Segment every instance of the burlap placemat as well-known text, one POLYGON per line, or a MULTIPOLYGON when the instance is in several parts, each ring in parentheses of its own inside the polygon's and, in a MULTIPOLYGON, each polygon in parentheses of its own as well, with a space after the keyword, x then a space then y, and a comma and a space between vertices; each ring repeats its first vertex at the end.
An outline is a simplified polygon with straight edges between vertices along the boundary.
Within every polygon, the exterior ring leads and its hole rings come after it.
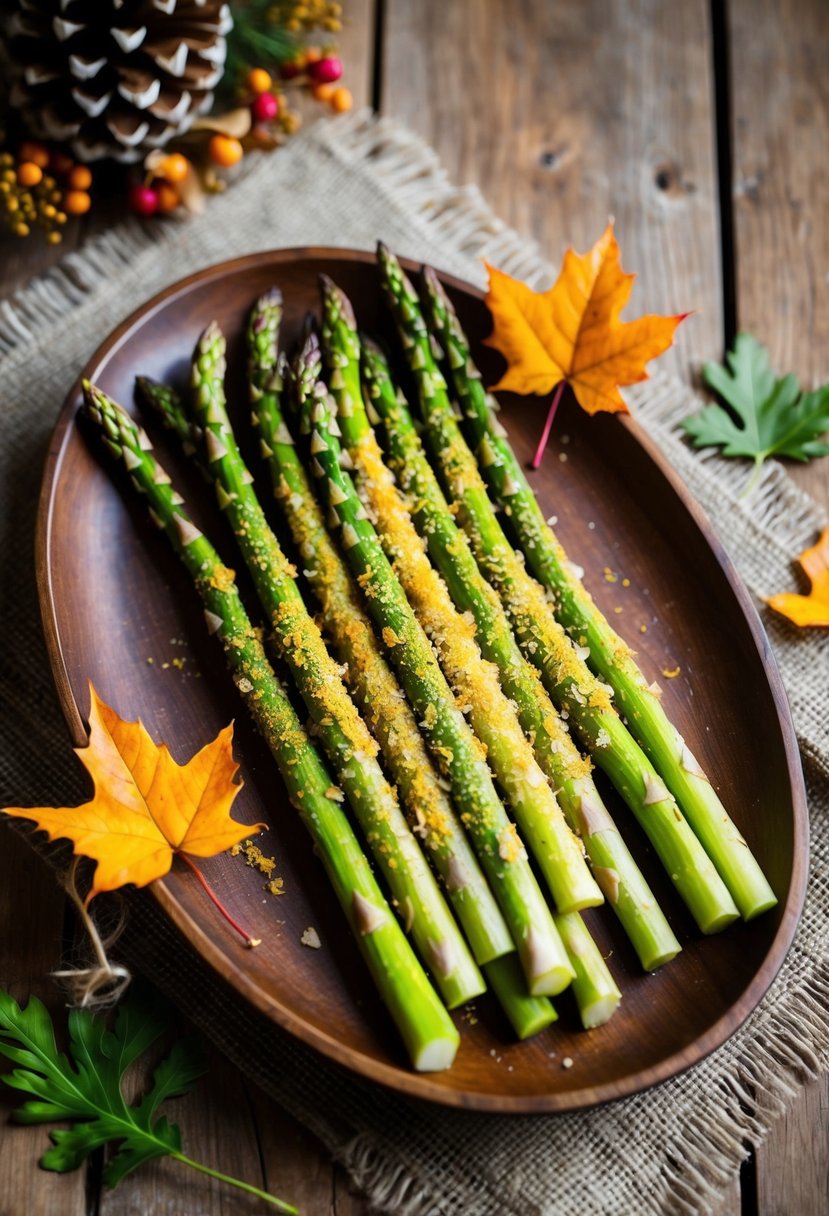
MULTIPOLYGON (((159 950, 168 928, 143 901, 134 911, 122 947, 244 1071, 255 1035, 256 1080, 322 1139, 380 1210, 400 1216, 525 1216, 705 1212, 732 1180, 749 1141, 756 1144, 789 1095, 827 1061, 829 1033, 825 1009, 829 991, 829 637, 797 634, 782 621, 768 616, 767 626, 791 700, 805 764, 812 816, 812 870, 807 904, 795 944, 772 990, 749 1021, 725 1046, 690 1072, 647 1093, 586 1113, 552 1117, 483 1117, 426 1106, 355 1080, 276 1031, 203 968, 183 942, 159 950)), ((206 217, 149 237, 137 222, 114 230, 0 308, 0 567, 2 574, 0 681, 0 803, 67 801, 83 792, 71 761, 41 638, 33 574, 33 538, 38 488, 49 434, 66 389, 102 338, 120 319, 172 280, 223 258, 265 248, 315 243, 372 248, 379 236, 397 250, 472 280, 481 280, 480 255, 534 285, 549 282, 551 271, 533 248, 496 220, 474 190, 452 188, 428 147, 394 124, 359 114, 318 126, 273 157, 258 160, 227 195, 212 202, 206 217)), ((658 377, 632 394, 633 408, 710 515, 755 595, 791 585, 791 555, 812 542, 823 514, 772 464, 749 500, 736 498, 746 476, 742 466, 692 453, 679 439, 675 423, 699 404, 683 384, 658 377)))

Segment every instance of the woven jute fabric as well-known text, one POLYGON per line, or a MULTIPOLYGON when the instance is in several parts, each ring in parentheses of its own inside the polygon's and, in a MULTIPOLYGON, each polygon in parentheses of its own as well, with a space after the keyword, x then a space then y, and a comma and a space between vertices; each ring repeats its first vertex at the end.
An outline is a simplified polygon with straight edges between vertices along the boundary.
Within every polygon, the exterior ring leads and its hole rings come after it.
MULTIPOLYGON (((413 1102, 354 1078, 283 1035, 210 973, 146 900, 136 902, 117 951, 149 974, 244 1071, 255 1055, 256 1081, 319 1136, 380 1211, 402 1216, 519 1216, 706 1212, 732 1181, 749 1142, 756 1143, 800 1084, 826 1064, 829 1046, 826 1006, 829 989, 829 637, 797 632, 770 614, 765 621, 792 705, 809 789, 813 858, 807 902, 795 944, 766 999, 729 1043, 689 1072, 648 1092, 589 1112, 549 1117, 476 1116, 413 1102)), ((394 124, 358 114, 318 126, 272 158, 262 158, 204 217, 150 237, 137 223, 114 230, 0 308, 0 463, 2 606, 0 803, 65 803, 82 796, 41 640, 33 567, 33 534, 40 478, 50 433, 61 401, 83 364, 112 326, 170 281, 224 258, 266 248, 317 243, 372 248, 379 237, 396 250, 477 282, 481 280, 481 256, 537 286, 550 282, 551 270, 534 249, 494 217, 474 190, 452 187, 428 147, 394 124)), ((745 466, 692 452, 678 436, 677 421, 700 404, 690 388, 660 376, 631 393, 632 408, 714 522, 751 592, 758 596, 792 584, 791 555, 813 542, 823 516, 775 464, 767 467, 757 491, 741 500, 745 466)))

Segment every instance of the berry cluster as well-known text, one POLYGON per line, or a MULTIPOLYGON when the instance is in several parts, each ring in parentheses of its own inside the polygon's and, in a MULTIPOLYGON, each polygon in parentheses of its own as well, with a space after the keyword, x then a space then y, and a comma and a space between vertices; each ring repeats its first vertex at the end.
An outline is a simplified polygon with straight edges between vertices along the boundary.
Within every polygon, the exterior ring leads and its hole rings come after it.
POLYGON ((15 155, 8 151, 0 152, 0 217, 16 236, 27 237, 35 226, 44 229, 48 243, 57 244, 62 240, 61 229, 70 215, 84 215, 91 206, 92 173, 87 166, 78 164, 60 148, 49 148, 43 143, 27 141, 21 144, 15 155))

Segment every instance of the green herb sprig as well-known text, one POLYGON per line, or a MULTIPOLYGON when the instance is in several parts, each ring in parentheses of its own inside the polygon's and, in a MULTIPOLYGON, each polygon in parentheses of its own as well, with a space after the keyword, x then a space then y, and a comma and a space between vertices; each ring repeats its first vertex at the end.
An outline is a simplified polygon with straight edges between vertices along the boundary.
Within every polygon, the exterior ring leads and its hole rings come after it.
POLYGON ((23 1008, 7 993, 0 991, 0 1054, 18 1066, 0 1078, 9 1086, 31 1096, 13 1112, 16 1121, 27 1124, 72 1121, 72 1127, 50 1131, 52 1143, 39 1161, 43 1168, 62 1173, 78 1169, 92 1151, 109 1144, 118 1145, 103 1171, 105 1184, 113 1188, 141 1164, 164 1155, 260 1198, 281 1212, 295 1214, 298 1209, 256 1187, 195 1162, 183 1154, 180 1128, 156 1112, 165 1100, 185 1094, 207 1068, 196 1041, 180 1038, 156 1067, 149 1089, 131 1105, 125 1099, 122 1086, 126 1073, 169 1029, 157 997, 137 986, 119 1008, 111 1028, 106 1017, 82 1008, 71 1009, 68 1018, 69 1055, 58 1050, 51 1015, 42 1002, 33 996, 23 1008))

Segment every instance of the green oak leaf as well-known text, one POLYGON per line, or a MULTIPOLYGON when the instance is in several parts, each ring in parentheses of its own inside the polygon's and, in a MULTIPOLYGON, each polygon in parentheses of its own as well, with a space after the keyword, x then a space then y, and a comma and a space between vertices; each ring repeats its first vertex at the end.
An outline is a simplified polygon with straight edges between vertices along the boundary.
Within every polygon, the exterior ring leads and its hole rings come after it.
POLYGON ((740 333, 726 359, 726 366, 708 362, 702 371, 705 382, 718 393, 730 409, 715 404, 709 405, 684 420, 682 425, 696 447, 719 447, 723 456, 752 458, 755 464, 754 480, 766 458, 774 455, 804 461, 829 453, 829 444, 820 438, 829 430, 829 385, 803 394, 794 375, 777 378, 771 368, 767 350, 750 334, 740 333))

